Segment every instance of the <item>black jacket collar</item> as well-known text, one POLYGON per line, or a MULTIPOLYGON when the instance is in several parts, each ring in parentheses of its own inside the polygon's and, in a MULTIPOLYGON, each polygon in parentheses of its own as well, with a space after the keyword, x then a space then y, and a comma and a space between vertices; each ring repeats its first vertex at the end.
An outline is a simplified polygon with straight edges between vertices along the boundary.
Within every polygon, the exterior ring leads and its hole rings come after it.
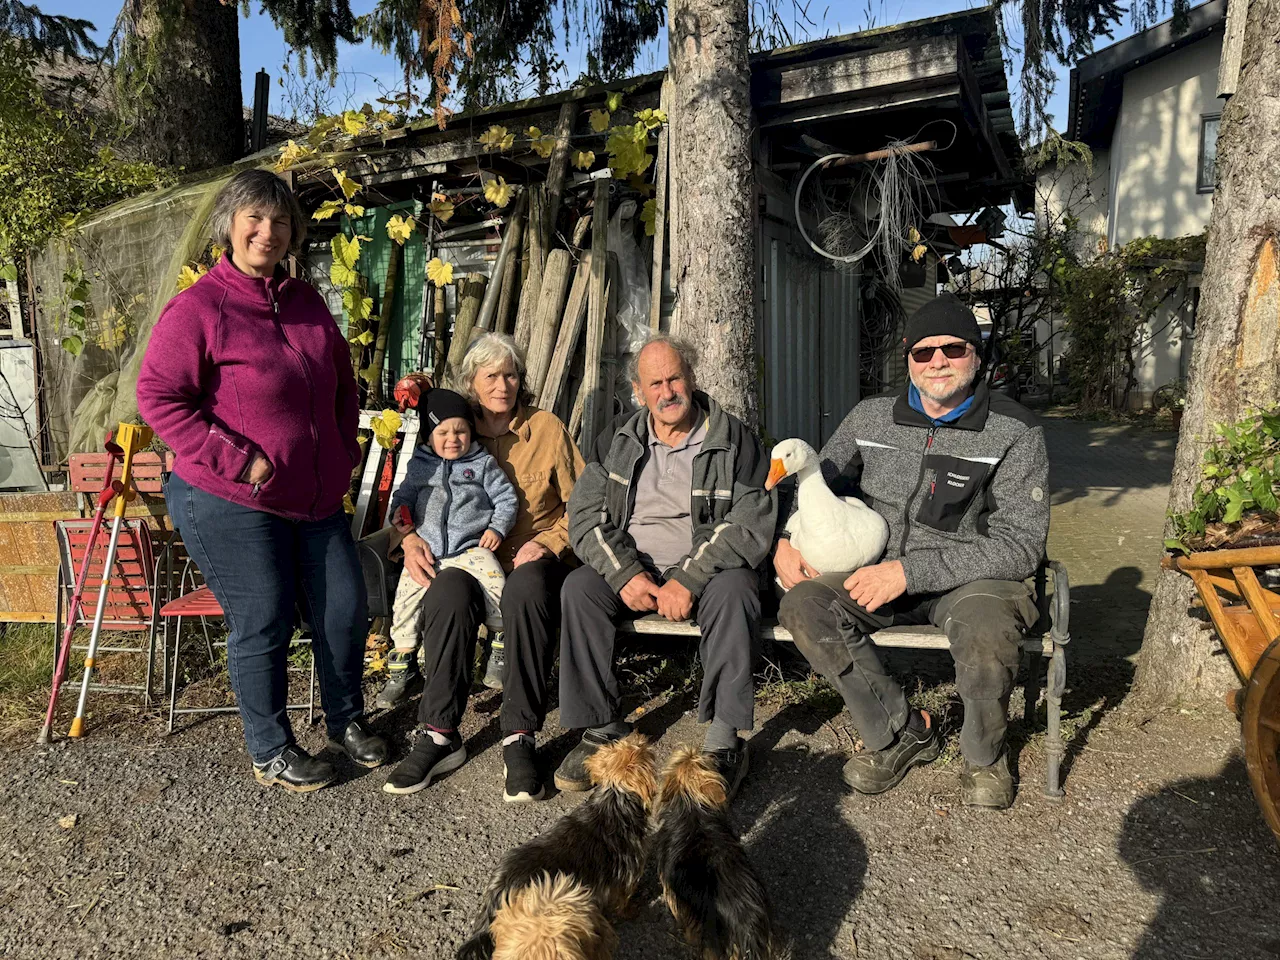
MULTIPOLYGON (((982 431, 985 427, 990 405, 989 386, 984 382, 979 382, 976 387, 973 402, 967 411, 955 422, 939 424, 939 428, 953 428, 978 432, 982 431)), ((911 407, 908 398, 909 385, 904 384, 894 401, 893 416, 895 424, 930 429, 934 427, 934 423, 927 416, 911 407)))

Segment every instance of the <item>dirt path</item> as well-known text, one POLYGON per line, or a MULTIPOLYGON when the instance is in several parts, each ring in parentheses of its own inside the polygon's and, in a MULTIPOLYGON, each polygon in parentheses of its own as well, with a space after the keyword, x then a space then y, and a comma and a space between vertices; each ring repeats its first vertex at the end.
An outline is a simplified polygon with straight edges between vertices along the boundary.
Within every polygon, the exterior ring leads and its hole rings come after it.
MULTIPOLYGON (((1019 728, 1021 791, 1012 811, 987 815, 958 806, 958 763, 915 771, 898 790, 876 799, 850 795, 838 777, 851 738, 829 696, 761 709, 753 741, 752 769, 734 812, 799 960, 830 957, 947 960, 1010 958, 1267 958, 1280 956, 1280 929, 1272 920, 1280 894, 1280 851, 1255 810, 1231 721, 1219 710, 1137 717, 1122 706, 1155 561, 1172 438, 1066 421, 1050 423, 1056 507, 1050 553, 1069 562, 1074 584, 1067 799, 1044 799, 1042 736, 1019 728)), ((386 773, 343 766, 341 784, 304 799, 262 791, 251 782, 237 724, 224 718, 191 725, 167 739, 153 720, 100 729, 82 744, 0 747, 0 957, 448 957, 469 921, 487 874, 503 851, 542 829, 579 798, 564 795, 529 807, 501 802, 496 695, 476 696, 463 728, 473 760, 426 792, 402 799, 379 792, 386 773)), ((640 917, 621 925, 619 960, 683 956, 649 880, 640 917)), ((700 734, 680 696, 652 704, 640 722, 666 752, 700 734)), ((552 765, 573 745, 552 716, 544 752, 552 765)), ((407 709, 385 721, 399 739, 413 722, 407 709)), ((323 732, 309 729, 303 744, 318 750, 323 732)))

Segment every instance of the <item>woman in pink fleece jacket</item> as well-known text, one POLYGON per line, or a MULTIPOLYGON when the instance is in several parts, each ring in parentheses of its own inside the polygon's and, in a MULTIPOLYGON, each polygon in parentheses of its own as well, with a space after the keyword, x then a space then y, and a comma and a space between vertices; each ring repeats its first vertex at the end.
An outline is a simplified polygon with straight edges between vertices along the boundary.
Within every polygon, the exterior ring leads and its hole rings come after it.
POLYGON ((137 397, 141 416, 176 453, 175 468, 165 489, 169 510, 187 548, 223 608, 229 628, 228 665, 257 781, 301 793, 321 788, 335 779, 334 765, 299 748, 286 715, 288 648, 299 607, 311 627, 330 746, 371 768, 387 761, 387 743, 364 726, 361 678, 368 623, 366 590, 342 502, 361 451, 357 443, 358 400, 349 347, 320 295, 304 281, 290 278, 280 264, 286 254, 299 248, 307 221, 289 187, 267 170, 238 173, 219 193, 211 219, 213 240, 228 251, 207 275, 168 302, 153 330, 138 380, 137 397))

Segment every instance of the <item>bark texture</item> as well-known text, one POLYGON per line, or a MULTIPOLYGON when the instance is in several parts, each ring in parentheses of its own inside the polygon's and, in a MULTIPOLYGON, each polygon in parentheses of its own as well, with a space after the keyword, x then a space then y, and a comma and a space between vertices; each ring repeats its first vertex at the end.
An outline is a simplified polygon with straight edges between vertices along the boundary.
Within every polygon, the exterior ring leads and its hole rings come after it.
POLYGON ((238 30, 238 5, 209 0, 176 3, 172 0, 135 0, 133 30, 120 68, 126 72, 118 80, 119 104, 132 113, 130 145, 148 160, 190 172, 230 164, 245 154, 245 124, 242 106, 238 30))
POLYGON ((754 299, 754 223, 748 51, 749 10, 745 0, 675 0, 669 10, 669 58, 673 88, 670 137, 671 175, 678 178, 678 201, 673 209, 671 264, 676 303, 671 331, 695 344, 701 356, 698 372, 699 386, 754 429, 757 423, 758 409, 754 299))
MULTIPOLYGON (((1203 453, 1215 423, 1240 419, 1249 408, 1273 408, 1280 400, 1280 73, 1280 47, 1275 26, 1280 20, 1280 0, 1252 0, 1248 7, 1244 53, 1237 91, 1223 110, 1218 145, 1218 185, 1213 204, 1187 401, 1177 449, 1169 505, 1175 513, 1188 509, 1199 477, 1203 453)), ((1136 693, 1152 704, 1216 696, 1239 683, 1213 633, 1187 614, 1194 592, 1189 578, 1164 570, 1157 581, 1137 668, 1136 693)))

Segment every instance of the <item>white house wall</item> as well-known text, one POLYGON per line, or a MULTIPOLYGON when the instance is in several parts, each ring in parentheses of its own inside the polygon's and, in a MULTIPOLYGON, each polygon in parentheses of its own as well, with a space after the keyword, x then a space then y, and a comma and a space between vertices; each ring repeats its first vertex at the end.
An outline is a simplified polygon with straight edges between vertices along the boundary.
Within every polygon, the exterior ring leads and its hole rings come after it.
POLYGON ((1111 207, 1109 221, 1109 242, 1113 248, 1145 236, 1173 238, 1202 232, 1209 222, 1213 193, 1197 193, 1201 115, 1221 113, 1222 103, 1216 96, 1218 66, 1221 54, 1221 34, 1216 34, 1126 74, 1122 103, 1111 146, 1111 207))

